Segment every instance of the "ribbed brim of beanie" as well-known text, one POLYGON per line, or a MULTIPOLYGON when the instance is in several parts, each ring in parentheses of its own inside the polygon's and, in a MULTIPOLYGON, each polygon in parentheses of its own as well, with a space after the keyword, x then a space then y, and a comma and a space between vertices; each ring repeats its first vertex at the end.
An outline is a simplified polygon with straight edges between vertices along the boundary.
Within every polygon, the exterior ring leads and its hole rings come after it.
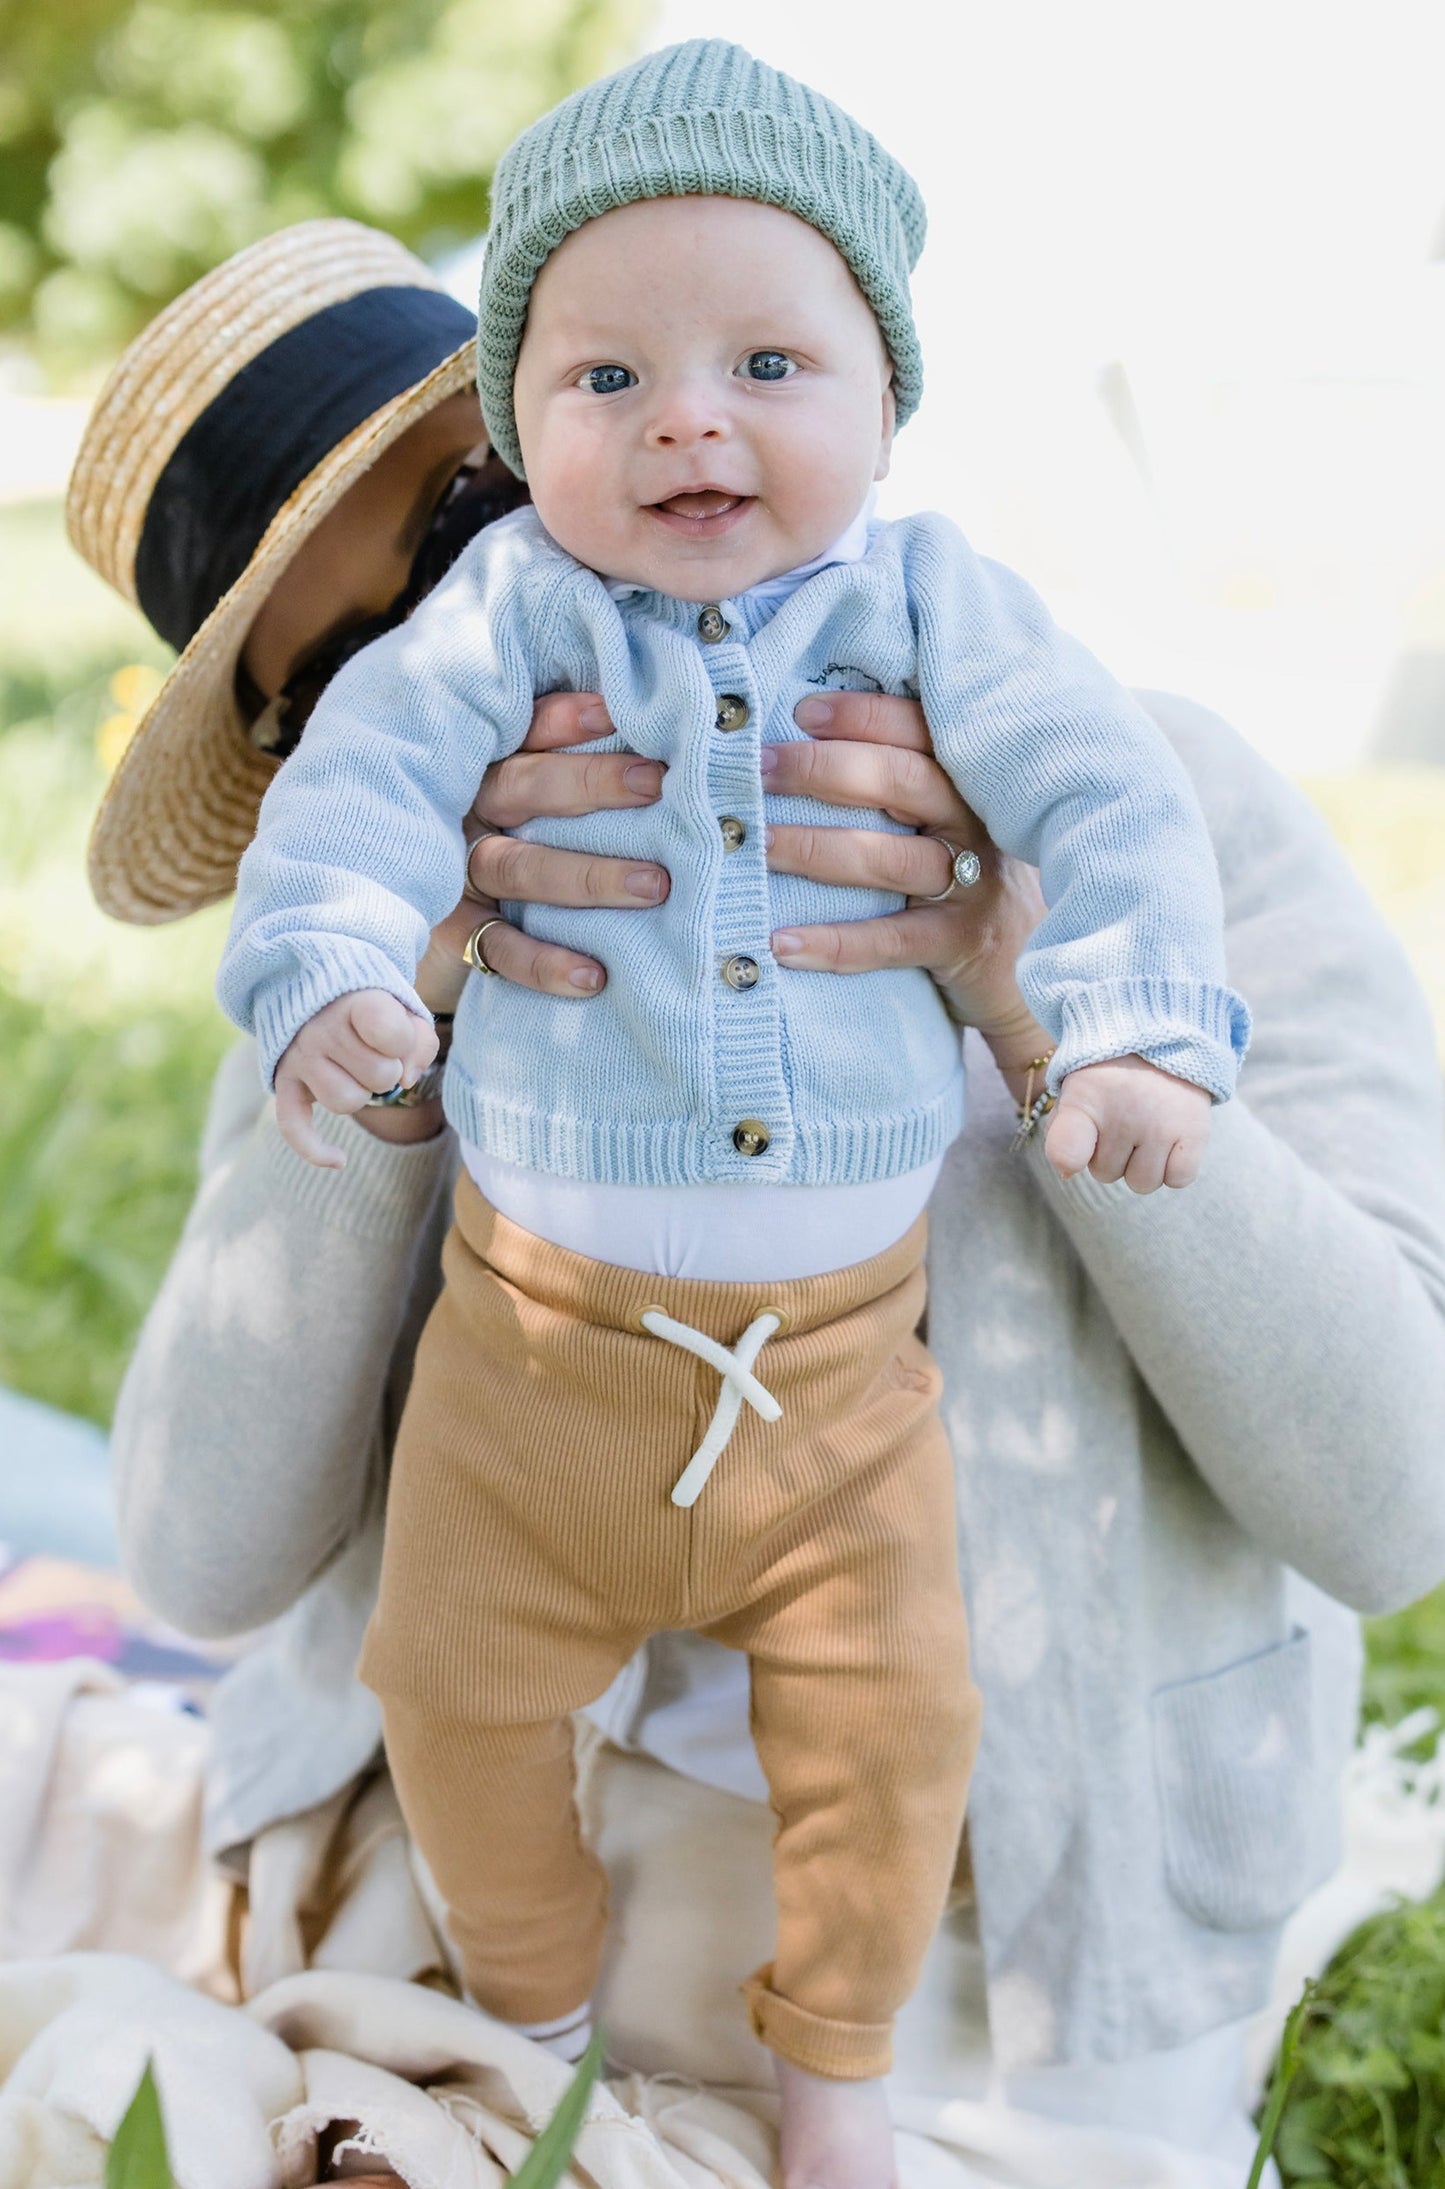
POLYGON ((891 360, 898 423, 906 422, 921 398, 922 368, 908 281, 924 243, 927 212, 909 173, 865 129, 829 100, 724 40, 693 40, 648 56, 567 98, 514 141, 497 166, 479 304, 478 386, 492 446, 519 476, 524 467, 515 427, 513 381, 533 284, 544 262, 569 234, 609 210, 650 198, 699 195, 730 196, 775 206, 807 220, 837 247, 877 317, 891 360))

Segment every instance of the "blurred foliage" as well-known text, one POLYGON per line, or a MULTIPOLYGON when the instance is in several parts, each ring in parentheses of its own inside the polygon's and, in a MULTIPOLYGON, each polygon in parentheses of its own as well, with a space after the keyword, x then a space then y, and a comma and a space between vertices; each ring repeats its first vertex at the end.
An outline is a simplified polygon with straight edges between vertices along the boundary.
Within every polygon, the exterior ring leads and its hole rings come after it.
POLYGON ((136 614, 110 594, 69 551, 53 506, 0 510, 0 1040, 8 1065, 0 1118, 0 1383, 106 1423, 136 1329, 158 1282, 195 1189, 196 1152, 210 1078, 230 1035, 209 993, 220 923, 203 917, 179 929, 130 930, 105 920, 90 901, 83 877, 84 840, 105 780, 104 752, 119 744, 118 726, 154 685, 165 655, 136 614))
POLYGON ((1432 1707, 1445 1723, 1445 1591, 1444 1587, 1401 1612, 1366 1622, 1365 1721, 1395 1724, 1419 1708, 1432 1707))
POLYGON ((74 378, 113 355, 161 305, 234 250, 266 232, 313 215, 343 213, 387 227, 430 259, 477 234, 487 221, 489 178, 498 156, 518 130, 573 87, 628 57, 646 20, 645 0, 272 0, 264 9, 224 0, 0 0, 0 328, 29 329, 41 358, 56 378, 74 378))
POLYGON ((8 1092, 0 1122, 0 1383, 107 1424, 133 1337, 169 1257, 196 1186, 196 1151, 209 1085, 228 1032, 208 1014, 159 1007, 126 1017, 83 1021, 15 997, 0 986, 0 1044, 6 1057, 8 1092))
POLYGON ((1367 1921, 1343 1944, 1306 2000, 1296 2035, 1273 2150, 1286 2189, 1445 2189, 1445 1894, 1421 1903, 1401 1905, 1367 1921))

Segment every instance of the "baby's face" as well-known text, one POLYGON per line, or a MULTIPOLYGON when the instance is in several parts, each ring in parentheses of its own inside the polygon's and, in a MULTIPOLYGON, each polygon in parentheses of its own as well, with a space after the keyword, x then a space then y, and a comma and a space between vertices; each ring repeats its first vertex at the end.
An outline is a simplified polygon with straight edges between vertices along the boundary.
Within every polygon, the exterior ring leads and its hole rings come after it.
POLYGON ((886 474, 893 424, 890 366, 876 321, 842 257, 821 233, 791 214, 748 201, 694 197, 643 201, 601 215, 570 235, 545 264, 535 284, 515 379, 517 427, 532 496, 547 531, 578 560, 598 571, 691 601, 723 599, 822 554, 859 513, 871 482, 886 474))

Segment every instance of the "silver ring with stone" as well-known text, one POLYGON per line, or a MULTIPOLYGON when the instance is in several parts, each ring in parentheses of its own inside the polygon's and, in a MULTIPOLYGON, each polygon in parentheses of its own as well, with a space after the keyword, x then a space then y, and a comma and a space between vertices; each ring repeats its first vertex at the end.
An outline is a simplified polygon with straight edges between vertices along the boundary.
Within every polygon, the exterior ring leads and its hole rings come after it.
POLYGON ((940 843, 951 854, 952 863, 949 881, 943 891, 921 897, 920 902, 941 902, 951 897, 956 890, 972 887, 981 879, 982 867, 980 857, 975 851, 957 846, 948 839, 936 836, 933 841, 940 843))

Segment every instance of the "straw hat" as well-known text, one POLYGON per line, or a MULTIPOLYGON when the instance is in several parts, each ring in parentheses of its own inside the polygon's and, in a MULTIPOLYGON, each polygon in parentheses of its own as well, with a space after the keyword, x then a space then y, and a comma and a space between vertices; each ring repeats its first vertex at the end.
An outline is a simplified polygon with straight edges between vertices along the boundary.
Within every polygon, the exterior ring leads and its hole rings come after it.
POLYGON ((174 919, 228 895, 277 761, 252 746, 234 692, 236 665, 250 625, 287 563, 349 487, 404 432, 446 398, 474 384, 474 320, 396 240, 347 220, 304 222, 243 250, 170 304, 126 352, 100 395, 76 460, 66 503, 67 530, 79 553, 180 651, 180 657, 123 756, 96 819, 89 855, 91 885, 102 908, 121 920, 149 924, 174 919))

